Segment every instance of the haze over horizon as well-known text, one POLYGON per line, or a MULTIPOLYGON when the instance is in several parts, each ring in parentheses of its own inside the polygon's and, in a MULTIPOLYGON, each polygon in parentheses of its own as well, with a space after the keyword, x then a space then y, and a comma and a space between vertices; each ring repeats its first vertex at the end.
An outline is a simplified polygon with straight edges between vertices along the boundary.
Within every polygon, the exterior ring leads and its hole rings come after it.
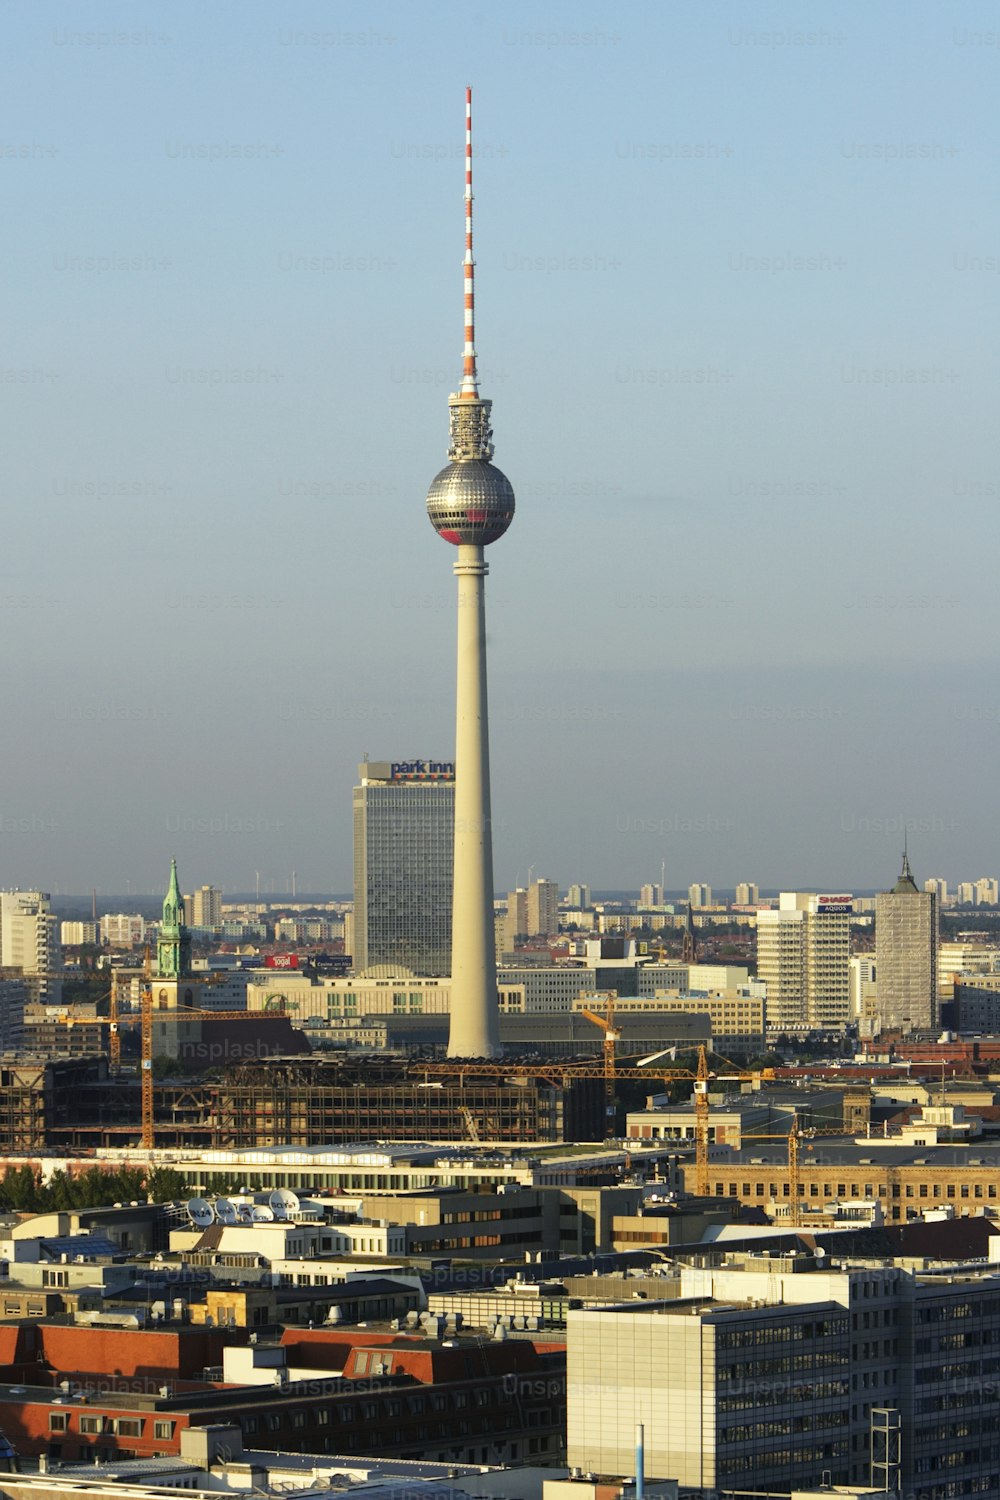
POLYGON ((351 888, 351 790, 361 758, 449 757, 454 735, 455 591, 451 552, 431 531, 423 500, 447 448, 447 395, 461 375, 463 88, 474 88, 478 351, 483 395, 492 398, 498 464, 513 482, 519 510, 509 535, 490 549, 487 592, 496 891, 534 874, 608 890, 691 883, 861 890, 892 886, 906 826, 916 880, 997 873, 998 648, 995 306, 1000 264, 995 7, 693 6, 439 6, 83 3, 40 0, 0 17, 9 70, 0 162, 7 176, 6 545, 0 594, 6 627, 0 886, 159 891, 176 855, 184 885, 253 891, 256 876, 311 892, 351 888))

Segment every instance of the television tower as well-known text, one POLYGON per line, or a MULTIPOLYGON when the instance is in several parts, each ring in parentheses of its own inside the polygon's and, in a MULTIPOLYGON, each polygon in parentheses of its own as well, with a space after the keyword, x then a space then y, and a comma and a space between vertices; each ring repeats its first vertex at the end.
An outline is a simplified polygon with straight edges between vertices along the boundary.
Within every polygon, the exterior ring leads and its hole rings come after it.
POLYGON ((464 352, 461 390, 449 396, 449 463, 434 479, 427 497, 428 515, 437 533, 459 549, 454 569, 458 582, 455 802, 450 1035, 447 1055, 455 1057, 490 1057, 500 1053, 495 947, 485 633, 485 546, 502 536, 512 520, 516 499, 507 477, 492 464, 491 400, 480 398, 474 332, 474 294, 471 89, 467 89, 465 163, 464 352))

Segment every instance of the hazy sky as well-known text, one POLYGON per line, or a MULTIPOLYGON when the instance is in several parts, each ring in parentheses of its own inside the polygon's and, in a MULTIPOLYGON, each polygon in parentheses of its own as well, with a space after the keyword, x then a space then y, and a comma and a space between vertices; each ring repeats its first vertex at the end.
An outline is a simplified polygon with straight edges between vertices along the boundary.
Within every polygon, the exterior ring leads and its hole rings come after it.
POLYGON ((1000 29, 995 4, 880 4, 354 5, 327 0, 8 4, 0 9, 3 49, 4 489, 1 882, 61 890, 161 888, 175 853, 185 886, 264 887, 346 891, 351 881, 350 793, 360 758, 448 757, 453 744, 454 556, 425 519, 425 490, 446 456, 447 396, 460 374, 464 85, 475 87, 479 368, 518 515, 489 556, 488 612, 497 888, 533 872, 610 888, 700 880, 851 889, 892 881, 907 820, 915 874, 971 878, 1000 868, 996 783, 1000 744, 997 575, 1000 29))

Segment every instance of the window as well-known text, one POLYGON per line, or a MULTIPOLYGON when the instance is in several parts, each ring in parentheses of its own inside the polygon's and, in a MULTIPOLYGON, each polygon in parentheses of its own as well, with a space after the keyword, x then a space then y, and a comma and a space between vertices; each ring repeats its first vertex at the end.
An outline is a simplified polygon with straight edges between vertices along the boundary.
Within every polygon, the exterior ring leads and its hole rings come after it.
POLYGON ((104 1419, 100 1416, 87 1416, 81 1415, 79 1419, 79 1429, 81 1433, 92 1434, 100 1434, 104 1429, 104 1419))
POLYGON ((119 1418, 115 1425, 118 1435, 122 1437, 138 1438, 142 1436, 142 1419, 135 1419, 119 1418))
MULTIPOLYGON (((154 1438, 158 1440, 168 1440, 172 1438, 175 1425, 173 1421, 161 1420, 154 1421, 154 1438)), ((253 1421, 256 1428, 255 1419, 249 1418, 246 1423, 253 1421)))
POLYGON ((49 1418, 49 1430, 52 1432, 66 1432, 68 1429, 68 1417, 66 1413, 50 1413, 49 1418))

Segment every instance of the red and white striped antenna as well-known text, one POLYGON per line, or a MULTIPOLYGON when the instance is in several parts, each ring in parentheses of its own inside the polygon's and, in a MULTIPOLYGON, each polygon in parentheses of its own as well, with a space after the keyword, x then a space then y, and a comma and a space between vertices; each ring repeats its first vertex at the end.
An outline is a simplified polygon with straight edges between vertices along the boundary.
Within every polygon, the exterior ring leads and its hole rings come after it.
POLYGON ((465 194, 464 317, 464 337, 463 374, 460 395, 463 400, 477 400, 479 396, 474 327, 475 314, 473 241, 472 141, 472 87, 466 87, 465 194))

